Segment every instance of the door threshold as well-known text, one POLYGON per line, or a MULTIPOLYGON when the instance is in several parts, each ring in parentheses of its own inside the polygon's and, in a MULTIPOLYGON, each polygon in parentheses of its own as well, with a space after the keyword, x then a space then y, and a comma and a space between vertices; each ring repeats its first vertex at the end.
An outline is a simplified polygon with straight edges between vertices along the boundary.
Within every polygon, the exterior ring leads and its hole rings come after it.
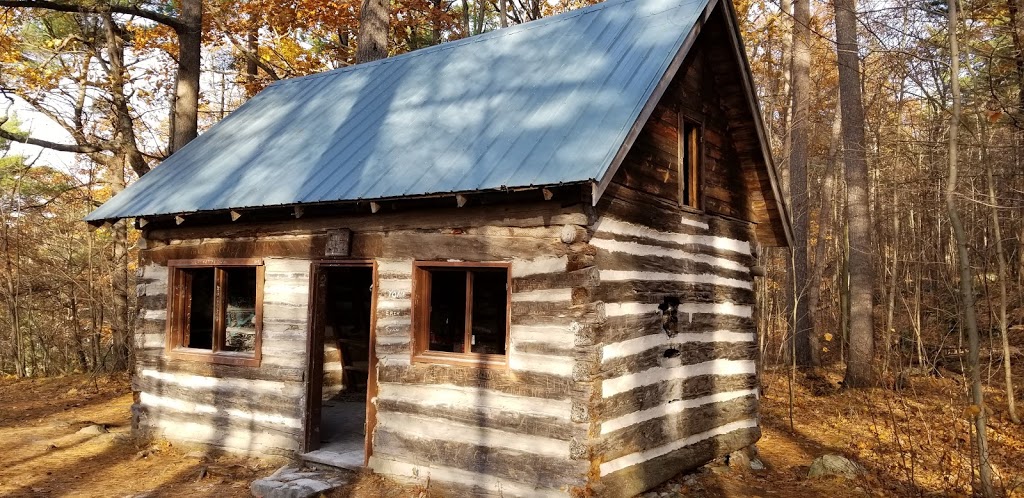
POLYGON ((365 454, 362 448, 356 450, 342 451, 334 451, 327 449, 321 449, 306 453, 301 455, 301 459, 306 462, 342 469, 357 471, 364 467, 365 454))

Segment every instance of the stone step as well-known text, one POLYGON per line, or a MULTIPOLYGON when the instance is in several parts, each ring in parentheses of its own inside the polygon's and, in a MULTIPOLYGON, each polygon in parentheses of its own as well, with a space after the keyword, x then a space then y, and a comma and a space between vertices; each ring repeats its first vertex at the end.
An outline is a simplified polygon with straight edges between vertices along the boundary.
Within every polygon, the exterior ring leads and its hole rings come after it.
POLYGON ((332 468, 357 471, 363 468, 364 458, 363 448, 359 447, 357 449, 341 452, 325 450, 317 450, 303 454, 301 457, 304 462, 318 466, 324 466, 332 468))
POLYGON ((317 469, 306 467, 292 467, 286 466, 279 469, 269 476, 252 482, 249 489, 255 498, 313 498, 346 484, 354 474, 346 471, 317 469))

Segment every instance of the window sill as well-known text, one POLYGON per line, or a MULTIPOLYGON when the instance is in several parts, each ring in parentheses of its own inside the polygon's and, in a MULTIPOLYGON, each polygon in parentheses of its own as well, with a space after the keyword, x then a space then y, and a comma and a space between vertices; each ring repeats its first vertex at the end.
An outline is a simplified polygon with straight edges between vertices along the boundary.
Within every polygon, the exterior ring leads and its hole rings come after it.
POLYGON ((249 367, 259 367, 261 360, 259 356, 251 353, 221 352, 214 353, 208 350, 188 348, 175 348, 168 350, 167 355, 170 359, 187 361, 249 367))
POLYGON ((707 213, 702 209, 695 207, 683 204, 679 204, 679 208, 686 213, 703 215, 707 213))
POLYGON ((508 369, 507 356, 503 355, 477 354, 452 353, 432 351, 425 351, 414 355, 412 359, 413 363, 446 364, 444 365, 463 366, 477 368, 502 369, 508 369))

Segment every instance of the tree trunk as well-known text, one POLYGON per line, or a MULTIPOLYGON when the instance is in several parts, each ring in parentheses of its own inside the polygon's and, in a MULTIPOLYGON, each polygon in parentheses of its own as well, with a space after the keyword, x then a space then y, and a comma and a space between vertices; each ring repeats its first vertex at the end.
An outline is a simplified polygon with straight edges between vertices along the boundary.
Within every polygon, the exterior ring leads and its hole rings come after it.
POLYGON ((358 47, 356 55, 356 63, 362 63, 369 62, 387 57, 387 41, 390 5, 388 0, 363 0, 361 4, 360 17, 358 47))
POLYGON ((198 135, 198 115, 200 84, 201 61, 202 23, 203 11, 202 0, 182 0, 180 19, 184 26, 176 30, 179 48, 178 65, 173 102, 173 111, 169 153, 179 150, 198 135))
POLYGON ((948 0, 948 22, 950 57, 950 77, 952 97, 952 110, 949 127, 948 167, 948 179, 945 190, 945 202, 951 227, 954 235, 959 268, 959 290, 963 302, 964 326, 967 330, 969 351, 968 366, 970 373, 972 404, 971 411, 974 415, 976 440, 979 462, 980 492, 986 497, 993 497, 992 477, 988 457, 986 433, 987 417, 981 382, 979 354, 979 334, 975 309, 974 291, 965 231, 955 201, 958 176, 958 139, 961 114, 961 99, 959 81, 959 53, 957 35, 957 17, 956 0, 948 0))
POLYGON ((790 157, 791 203, 794 221, 793 226, 793 301, 795 309, 794 318, 794 351, 796 364, 801 367, 815 366, 815 354, 811 347, 810 336, 814 333, 809 310, 808 288, 817 284, 809 278, 808 257, 809 233, 809 198, 807 188, 807 168, 809 149, 810 53, 810 4, 809 0, 794 0, 792 83, 792 120, 790 129, 791 143, 790 157))
POLYGON ((982 132, 981 151, 981 161, 985 168, 989 201, 990 205, 993 234, 995 241, 999 298, 998 319, 1002 350, 1008 413, 1012 421, 1017 424, 1022 423, 1016 412, 1013 378, 1012 373, 1010 348, 1008 336, 1007 297, 1007 267, 1000 223, 999 208, 999 202, 996 192, 992 165, 989 159, 987 143, 988 139, 987 126, 982 117, 980 127, 982 132))
POLYGON ((874 384, 873 360, 874 354, 873 317, 873 269, 871 261, 871 228, 868 191, 869 181, 865 150, 864 116, 860 82, 860 67, 857 36, 857 19, 855 0, 835 0, 835 9, 838 61, 847 197, 847 222, 849 234, 849 281, 850 329, 848 361, 844 383, 845 387, 865 387, 874 384))

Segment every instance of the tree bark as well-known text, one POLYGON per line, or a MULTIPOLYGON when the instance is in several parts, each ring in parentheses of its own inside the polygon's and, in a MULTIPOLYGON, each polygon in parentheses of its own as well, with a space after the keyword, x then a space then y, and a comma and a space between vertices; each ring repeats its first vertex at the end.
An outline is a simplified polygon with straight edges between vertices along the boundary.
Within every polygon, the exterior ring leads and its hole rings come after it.
POLYGON ((985 168, 988 194, 995 247, 999 296, 998 319, 1003 355, 1003 364, 1008 413, 1013 423, 1020 424, 1021 421, 1016 411, 1012 366, 1008 334, 1007 297, 1007 287, 1006 282, 1008 277, 1006 259, 1003 243, 999 212, 999 202, 996 191, 992 165, 988 156, 988 139, 987 126, 982 117, 980 126, 982 134, 981 152, 981 161, 985 168))
POLYGON ((847 221, 849 237, 849 280, 850 330, 848 360, 844 383, 846 387, 865 387, 874 384, 873 287, 874 273, 871 261, 871 227, 869 207, 869 179, 865 148, 864 114, 860 83, 860 66, 857 36, 857 18, 855 0, 836 0, 834 4, 835 11, 839 77, 847 200, 847 221))
POLYGON ((198 116, 201 64, 202 18, 203 13, 202 0, 181 0, 181 27, 176 30, 179 46, 178 68, 175 89, 173 115, 169 153, 179 150, 198 135, 198 116))
POLYGON ((792 77, 792 120, 790 129, 791 143, 790 157, 791 201, 794 221, 793 226, 793 301, 795 308, 794 319, 795 363, 801 367, 815 366, 816 362, 810 339, 813 331, 807 294, 810 287, 817 284, 809 279, 808 256, 809 234, 809 198, 807 188, 807 170, 809 146, 810 54, 810 0, 795 0, 794 5, 792 77))
POLYGON ((362 63, 369 62, 387 57, 387 41, 390 4, 388 0, 363 0, 361 4, 358 47, 356 55, 356 63, 362 63))
POLYGON ((959 287, 964 313, 964 326, 967 330, 969 351, 968 366, 971 385, 972 406, 971 411, 974 415, 976 444, 978 449, 980 492, 986 497, 993 496, 991 469, 988 458, 986 431, 987 425, 987 417, 981 381, 979 354, 979 334, 975 309, 974 289, 967 246, 966 235, 955 200, 958 177, 958 139, 961 114, 961 99, 959 81, 959 52, 957 36, 957 16, 956 0, 948 0, 948 22, 950 57, 950 76, 952 99, 952 109, 949 126, 948 166, 948 177, 944 197, 951 227, 953 231, 959 268, 959 287))

